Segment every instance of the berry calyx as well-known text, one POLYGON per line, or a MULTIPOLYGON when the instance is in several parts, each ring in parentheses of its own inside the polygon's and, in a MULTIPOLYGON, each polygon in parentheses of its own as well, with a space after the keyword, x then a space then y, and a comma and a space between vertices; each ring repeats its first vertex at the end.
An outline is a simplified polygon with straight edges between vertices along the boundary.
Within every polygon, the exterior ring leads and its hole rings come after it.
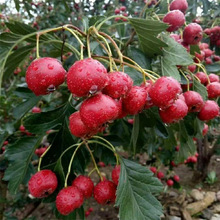
POLYGON ((107 86, 103 89, 103 93, 110 96, 111 97, 115 99, 117 99, 121 97, 121 96, 125 96, 127 92, 131 89, 133 85, 133 81, 130 76, 123 72, 112 72, 108 74, 109 80, 109 81, 107 86))
POLYGON ((188 8, 188 5, 187 0, 175 0, 173 1, 172 1, 170 5, 170 9, 171 11, 174 10, 179 10, 183 12, 184 14, 188 8))
POLYGON ((31 195, 37 198, 43 198, 48 196, 54 192, 57 187, 58 183, 55 173, 50 170, 41 170, 32 176, 28 183, 28 188, 31 195))
POLYGON ((188 44, 190 45, 194 45, 200 42, 202 38, 203 32, 202 28, 201 27, 201 26, 196 23, 191 23, 185 27, 183 33, 183 41, 188 44))
POLYGON ((160 78, 154 83, 149 91, 149 95, 151 99, 151 100, 154 104, 155 105, 161 108, 166 108, 173 104, 175 101, 177 97, 182 91, 181 87, 177 80, 176 80, 171 77, 168 77, 164 76, 160 78))
POLYGON ((98 61, 91 58, 85 58, 87 59, 80 60, 75 62, 70 68, 67 74, 67 84, 68 88, 73 95, 79 97, 87 96, 90 94, 94 94, 101 90, 107 85, 108 79, 107 71, 105 67, 98 61))
POLYGON ((51 92, 52 92, 60 85, 65 81, 65 78, 66 72, 59 60, 53 58, 47 57, 43 57, 45 58, 40 58, 33 61, 28 68, 26 72, 26 81, 29 89, 33 91, 36 96, 42 95, 46 95, 51 92))
POLYGON ((182 119, 186 116, 188 112, 188 108, 186 104, 183 100, 179 99, 177 99, 174 104, 173 104, 169 107, 163 110, 164 109, 159 109, 159 113, 161 118, 164 123, 175 123, 182 119))
POLYGON ((84 198, 90 198, 92 196, 93 192, 94 185, 90 177, 85 176, 81 175, 77 177, 73 180, 72 185, 73 186, 78 187, 76 188, 80 189, 83 194, 84 198))
POLYGON ((116 165, 114 169, 112 171, 112 179, 115 184, 118 185, 119 181, 120 173, 120 169, 121 169, 120 165, 116 165))
POLYGON ((172 32, 178 30, 185 22, 185 17, 183 13, 179 10, 174 10, 172 11, 171 11, 164 16, 163 21, 165 23, 169 24, 169 26, 166 30, 169 32, 172 32))
POLYGON ((80 112, 78 111, 70 115, 69 120, 69 125, 70 131, 74 136, 79 137, 84 137, 89 136, 96 133, 94 130, 90 129, 86 126, 85 125, 82 121, 80 116, 80 112))
POLYGON ((216 98, 220 96, 220 83, 218 82, 215 82, 211 83, 206 86, 208 94, 208 98, 211 99, 216 98))
POLYGON ((191 112, 199 112, 203 106, 204 104, 204 103, 203 99, 200 94, 194 91, 188 91, 183 94, 185 98, 185 102, 188 107, 188 111, 191 112))
POLYGON ((100 182, 95 186, 94 191, 94 197, 97 202, 98 203, 103 205, 107 204, 114 203, 116 198, 116 185, 112 182, 108 180, 103 180, 105 181, 100 182))
POLYGON ((63 215, 67 215, 74 211, 74 210, 78 208, 82 205, 84 200, 83 195, 83 194, 77 187, 73 186, 68 186, 70 187, 63 188, 58 194, 56 198, 56 206, 58 211, 63 215))
POLYGON ((173 186, 174 183, 172 179, 168 179, 170 180, 166 180, 168 181, 166 182, 168 186, 173 186))
POLYGON ((206 101, 198 115, 198 118, 203 121, 208 121, 218 116, 219 114, 219 108, 218 104, 214 101, 209 100, 207 101, 206 101))
POLYGON ((117 118, 119 111, 118 105, 117 104, 115 100, 108 96, 100 93, 90 98, 89 98, 83 102, 80 108, 80 116, 82 121, 88 128, 95 129, 104 124, 117 118))
POLYGON ((143 110, 148 96, 148 94, 145 88, 143 87, 137 86, 133 86, 127 94, 122 100, 123 105, 122 103, 123 110, 129 114, 133 115, 137 114, 143 110))

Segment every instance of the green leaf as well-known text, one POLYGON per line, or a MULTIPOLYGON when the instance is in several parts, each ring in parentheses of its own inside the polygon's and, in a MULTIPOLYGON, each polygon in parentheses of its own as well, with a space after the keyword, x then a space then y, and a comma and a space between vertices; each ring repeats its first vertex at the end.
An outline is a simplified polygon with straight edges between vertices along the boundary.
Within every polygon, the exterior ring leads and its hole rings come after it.
POLYGON ((129 47, 128 50, 128 57, 132 58, 133 60, 143 68, 146 69, 151 69, 151 59, 147 58, 144 53, 140 50, 134 47, 129 47))
POLYGON ((206 65, 206 68, 207 72, 212 73, 220 73, 220 62, 216 62, 216 63, 210 65, 206 65))
POLYGON ((180 149, 178 153, 178 161, 183 161, 190 156, 195 154, 196 148, 195 143, 194 145, 193 139, 187 132, 187 130, 184 121, 180 121, 179 124, 180 143, 180 149))
POLYGON ((149 19, 145 19, 129 18, 128 20, 134 28, 138 36, 140 44, 145 54, 150 57, 153 57, 159 54, 162 54, 162 52, 160 48, 163 47, 167 46, 164 42, 157 38, 157 35, 163 31, 168 27, 168 25, 162 22, 154 20, 149 19))
POLYGON ((9 56, 6 62, 6 65, 4 71, 4 76, 5 78, 9 78, 13 73, 13 72, 25 58, 35 46, 36 45, 29 45, 20 48, 16 50, 11 54, 9 56))
POLYGON ((204 101, 208 99, 207 98, 208 95, 206 87, 198 81, 199 80, 194 79, 193 84, 193 90, 199 93, 202 97, 204 101))
POLYGON ((132 132, 131 139, 131 144, 133 151, 133 152, 135 156, 137 142, 139 134, 139 126, 140 128, 139 121, 139 114, 137 114, 136 116, 135 114, 134 121, 132 132))
POLYGON ((200 49, 198 45, 190 45, 190 53, 191 55, 195 55, 195 51, 196 52, 200 54, 200 49))
POLYGON ((121 158, 121 167, 119 183, 117 190, 117 194, 116 205, 120 207, 119 212, 120 220, 132 220, 136 219, 141 220, 159 220, 162 213, 162 207, 158 200, 153 196, 154 193, 158 193, 162 190, 163 186, 157 178, 153 177, 153 173, 144 167, 134 162, 121 158))
POLYGON ((20 6, 20 1, 18 0, 14 0, 15 6, 17 11, 19 12, 20 6))
POLYGON ((125 65, 124 72, 126 73, 133 79, 134 85, 140 85, 143 81, 143 74, 140 72, 130 67, 126 66, 125 65))
POLYGON ((25 126, 27 130, 33 133, 44 133, 49 130, 57 126, 61 126, 61 124, 62 124, 66 114, 71 110, 71 106, 69 104, 65 104, 67 105, 64 105, 51 111, 39 113, 37 114, 33 114, 25 118, 24 122, 24 126, 25 126))
POLYGON ((163 55, 161 58, 161 67, 162 75, 165 76, 170 76, 174 78, 179 81, 181 80, 181 78, 178 70, 176 66, 179 65, 187 66, 193 63, 193 61, 189 54, 187 52, 185 48, 170 37, 164 34, 163 33, 162 38, 165 43, 167 43, 168 47, 164 47, 163 50, 163 55))
POLYGON ((8 27, 10 31, 16 34, 25 35, 35 32, 36 32, 36 29, 35 29, 30 26, 20 22, 16 21, 12 22, 14 23, 9 23, 7 22, 5 23, 7 27, 7 29, 8 27))
POLYGON ((5 172, 4 178, 2 178, 6 181, 10 181, 8 186, 11 194, 15 194, 17 191, 19 186, 22 182, 24 179, 29 167, 29 164, 36 148, 39 144, 42 138, 43 137, 39 137, 35 136, 37 137, 25 137, 20 139, 13 144, 6 148, 5 155, 6 158, 11 162, 5 172))

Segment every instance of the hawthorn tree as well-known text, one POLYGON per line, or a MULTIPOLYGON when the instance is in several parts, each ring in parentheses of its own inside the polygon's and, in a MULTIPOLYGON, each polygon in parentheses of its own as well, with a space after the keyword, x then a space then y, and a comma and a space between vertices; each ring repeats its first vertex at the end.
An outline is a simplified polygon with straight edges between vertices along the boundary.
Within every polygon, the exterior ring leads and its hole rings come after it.
MULTIPOLYGON (((98 204, 115 203, 119 208, 120 219, 153 219, 160 219, 163 208, 155 196, 164 189, 160 179, 165 179, 168 186, 179 183, 179 177, 170 172, 165 175, 158 169, 162 165, 171 167, 184 162, 191 165, 198 161, 198 167, 200 171, 207 166, 210 158, 219 142, 219 104, 220 86, 218 73, 220 72, 219 43, 220 28, 217 26, 218 20, 217 2, 204 1, 197 4, 183 0, 175 0, 170 4, 166 1, 118 1, 103 3, 104 1, 73 3, 66 1, 57 3, 56 1, 33 3, 15 1, 16 8, 21 14, 21 18, 27 15, 32 26, 1 13, 2 31, 0 38, 1 56, 0 60, 1 112, 0 137, 2 186, 6 180, 8 189, 11 194, 17 194, 20 184, 27 185, 31 196, 56 205, 55 213, 58 219, 74 219, 78 216, 84 220, 83 202, 93 195, 98 204), (104 179, 97 165, 99 161, 116 166, 112 171, 112 181, 104 179), (145 152, 151 156, 150 169, 137 163, 136 154, 145 152), (201 146, 201 142, 208 143, 208 137, 213 147, 205 163, 203 158, 207 156, 205 149, 211 145, 201 146), (94 172, 98 173, 100 181, 94 184, 89 177, 94 172), (94 168, 89 173, 85 171, 91 161, 94 168), (121 156, 120 150, 128 152, 129 159, 121 156), (204 17, 197 18, 197 10, 201 10, 204 17), (210 127, 210 136, 205 135, 210 127), (197 155, 196 143, 199 147, 197 155)), ((3 196, 7 187, 1 187, 3 196)), ((7 12, 8 8, 3 5, 3 11, 7 12)))

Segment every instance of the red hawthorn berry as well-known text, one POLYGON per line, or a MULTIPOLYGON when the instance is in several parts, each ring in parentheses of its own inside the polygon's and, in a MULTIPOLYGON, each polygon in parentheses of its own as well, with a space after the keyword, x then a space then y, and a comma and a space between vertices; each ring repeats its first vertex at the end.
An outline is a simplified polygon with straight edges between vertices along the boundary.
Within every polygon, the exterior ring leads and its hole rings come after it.
POLYGON ((199 112, 203 106, 204 104, 204 103, 203 99, 200 94, 194 91, 188 91, 183 94, 185 98, 185 102, 188 107, 188 111, 191 112, 199 112))
POLYGON ((171 39, 172 37, 177 43, 179 39, 180 41, 181 39, 180 35, 176 34, 170 34, 171 39))
POLYGON ((195 52, 195 56, 194 61, 196 63, 202 62, 204 60, 205 56, 205 55, 204 51, 200 51, 200 53, 195 52))
POLYGON ((177 166, 174 161, 171 161, 170 164, 172 167, 176 167, 177 166))
POLYGON ((88 210, 90 213, 93 212, 93 208, 91 206, 88 210))
POLYGON ((209 77, 208 75, 210 82, 210 83, 215 82, 220 82, 219 80, 219 76, 215 74, 211 73, 210 75, 209 73, 209 77))
POLYGON ((56 59, 48 57, 44 57, 44 58, 35 59, 30 65, 27 70, 26 73, 26 81, 29 89, 33 91, 37 96, 41 95, 45 95, 49 93, 49 92, 53 92, 58 86, 64 82, 65 78, 66 72, 62 66, 62 64, 56 59))
POLYGON ((208 81, 207 75, 203 72, 197 72, 195 75, 199 78, 201 83, 204 85, 206 85, 208 81))
POLYGON ((199 46, 200 50, 208 49, 209 47, 210 46, 206 43, 200 43, 199 46))
POLYGON ((174 183, 172 179, 168 179, 170 180, 166 180, 168 181, 166 182, 168 186, 173 186, 174 183))
POLYGON ((90 214, 90 212, 88 211, 85 212, 85 217, 88 217, 90 214))
POLYGON ((47 147, 42 147, 40 148, 39 148, 35 150, 35 154, 39 157, 41 157, 41 156, 47 149, 47 147))
POLYGON ((213 55, 213 58, 215 62, 220 61, 220 56, 216 55, 213 55))
POLYGON ((68 88, 73 95, 79 97, 87 96, 90 94, 94 94, 101 90, 107 85, 108 81, 108 76, 106 68, 98 61, 91 58, 85 58, 87 59, 80 60, 75 62, 70 68, 67 74, 67 84, 68 88))
POLYGON ((180 178, 178 175, 174 175, 173 178, 175 182, 179 182, 180 178))
POLYGON ((193 156, 190 158, 190 162, 195 163, 197 163, 197 157, 193 156))
POLYGON ((35 106, 35 107, 32 108, 32 113, 41 113, 41 109, 40 108, 35 106))
POLYGON ((9 142, 8 141, 4 141, 3 144, 3 146, 5 146, 9 144, 9 142))
POLYGON ((149 95, 153 103, 160 108, 166 108, 173 104, 177 98, 178 96, 182 91, 181 87, 177 80, 176 80, 171 77, 168 77, 164 76, 160 78, 154 83, 149 91, 149 95))
POLYGON ((126 10, 126 6, 121 6, 120 9, 120 11, 125 11, 126 10))
POLYGON ((128 119, 128 121, 127 119, 128 123, 133 125, 134 123, 134 119, 128 119))
POLYGON ((164 177, 164 173, 160 171, 157 173, 157 178, 159 179, 163 179, 164 177))
POLYGON ((202 38, 203 34, 203 31, 200 25, 196 23, 191 23, 185 27, 183 33, 183 41, 190 45, 194 45, 200 42, 202 38))
POLYGON ((58 194, 56 198, 56 206, 58 211, 63 215, 67 215, 74 211, 74 210, 82 206, 84 200, 83 195, 83 194, 77 187, 73 186, 68 186, 70 187, 63 188, 58 194))
POLYGON ((205 61, 206 65, 209 65, 213 63, 211 58, 207 57, 209 58, 205 58, 205 61))
POLYGON ((198 115, 198 118, 203 121, 208 121, 218 116, 219 116, 219 107, 217 103, 215 101, 207 100, 203 106, 201 110, 198 115))
POLYGON ((78 111, 70 115, 69 120, 69 125, 70 131, 74 136, 79 137, 84 137, 89 136, 94 134, 99 131, 95 131, 92 129, 90 129, 87 127, 85 125, 82 121, 80 116, 80 112, 78 111))
POLYGON ((188 8, 188 4, 186 0, 175 0, 173 1, 172 1, 170 5, 170 9, 171 11, 174 10, 179 10, 183 12, 184 14, 188 8))
POLYGON ((188 112, 188 108, 185 102, 180 99, 177 99, 174 104, 173 104, 169 107, 163 110, 164 109, 159 109, 159 113, 161 118, 164 123, 169 123, 167 124, 174 123, 175 123, 182 119, 186 116, 188 112))
POLYGON ((216 98, 220 96, 220 83, 218 82, 213 82, 211 83, 206 86, 208 94, 208 98, 211 99, 216 98))
POLYGON ((208 49, 203 49, 203 51, 205 54, 205 56, 206 58, 212 56, 214 52, 214 51, 211 50, 207 48, 208 49))
POLYGON ((196 65, 189 65, 188 68, 192 73, 194 73, 196 69, 196 65))
POLYGON ((121 166, 120 165, 116 165, 114 169, 112 171, 112 179, 115 184, 118 185, 119 181, 120 174, 120 170, 121 166))
POLYGON ((50 170, 41 170, 33 175, 29 181, 28 184, 28 188, 31 195, 37 198, 43 198, 48 196, 54 192, 57 187, 58 183, 55 173, 50 170))
POLYGON ((197 151, 195 154, 195 157, 198 157, 199 155, 197 151))
POLYGON ((94 188, 94 197, 97 202, 98 203, 103 205, 111 203, 114 203, 116 198, 116 186, 113 182, 106 180, 99 182, 94 188))
POLYGON ((202 131, 203 136, 205 136, 208 132, 209 126, 205 123, 204 122, 204 127, 202 131))
POLYGON ((180 148, 180 146, 176 146, 175 148, 175 152, 176 150, 178 152, 180 148))
POLYGON ((90 177, 85 176, 81 175, 77 177, 73 180, 72 185, 73 186, 78 187, 76 188, 80 189, 83 194, 84 198, 88 198, 87 199, 91 197, 93 193, 94 185, 90 177))
POLYGON ((143 87, 137 86, 133 86, 130 90, 122 100, 123 109, 129 114, 133 115, 137 114, 143 110, 145 106, 146 101, 148 96, 148 94, 145 88, 143 87))
POLYGON ((155 175, 157 172, 157 168, 155 167, 150 167, 150 169, 155 175))
POLYGON ((89 98, 83 102, 80 108, 80 116, 82 121, 87 127, 91 129, 95 129, 110 121, 111 121, 117 118, 119 113, 119 108, 117 102, 110 97, 101 93, 89 98))
POLYGON ((22 125, 20 125, 19 129, 21 132, 25 132, 26 130, 26 128, 22 125))
POLYGON ((104 162, 100 161, 99 163, 98 161, 98 166, 103 167, 105 167, 106 166, 104 162))
POLYGON ((183 13, 179 10, 175 10, 168 12, 165 16, 164 15, 163 22, 169 24, 169 26, 166 30, 169 32, 172 32, 178 30, 185 22, 185 17, 183 13))
POLYGON ((116 8, 115 11, 116 16, 118 14, 120 14, 120 9, 116 8))
POLYGON ((109 72, 108 79, 109 77, 108 85, 104 88, 102 92, 107 95, 115 99, 117 99, 121 97, 126 95, 127 92, 131 89, 133 85, 133 81, 130 76, 123 72, 111 72, 110 74, 109 72))

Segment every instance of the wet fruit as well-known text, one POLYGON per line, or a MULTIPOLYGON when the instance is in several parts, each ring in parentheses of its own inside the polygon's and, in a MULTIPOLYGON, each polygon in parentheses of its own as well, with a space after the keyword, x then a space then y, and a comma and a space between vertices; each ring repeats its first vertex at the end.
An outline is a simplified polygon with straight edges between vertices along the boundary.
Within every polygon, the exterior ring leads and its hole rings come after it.
POLYGON ((206 86, 208 94, 208 98, 211 99, 216 98, 220 96, 220 83, 218 82, 213 82, 211 83, 206 86))
POLYGON ((212 119, 218 116, 219 114, 219 108, 218 104, 214 101, 209 100, 207 101, 206 101, 204 105, 198 115, 198 118, 203 121, 207 121, 212 119))
POLYGON ((52 92, 60 85, 64 82, 66 73, 65 69, 62 66, 60 62, 56 59, 48 57, 43 57, 45 58, 40 58, 33 61, 28 68, 26 72, 26 81, 29 89, 33 91, 37 96, 42 95, 46 95, 51 92, 52 92))
POLYGON ((56 175, 50 170, 41 170, 32 176, 28 183, 28 188, 31 195, 37 198, 43 198, 48 196, 54 192, 57 187, 58 183, 56 175))
POLYGON ((191 112, 199 112, 203 106, 204 104, 204 103, 203 99, 200 94, 194 91, 188 91, 183 94, 185 98, 185 102, 188 107, 188 111, 191 112))
POLYGON ((175 0, 170 3, 170 8, 171 12, 173 10, 179 10, 183 12, 184 13, 185 13, 188 7, 188 4, 186 0, 175 0))
POLYGON ((118 185, 119 181, 120 173, 120 169, 121 169, 120 165, 116 165, 114 169, 112 171, 112 179, 115 184, 118 185))
POLYGON ((183 41, 188 44, 190 45, 194 45, 200 42, 202 38, 203 32, 203 31, 200 25, 199 25, 195 23, 190 23, 190 24, 186 26, 183 32, 183 41))

